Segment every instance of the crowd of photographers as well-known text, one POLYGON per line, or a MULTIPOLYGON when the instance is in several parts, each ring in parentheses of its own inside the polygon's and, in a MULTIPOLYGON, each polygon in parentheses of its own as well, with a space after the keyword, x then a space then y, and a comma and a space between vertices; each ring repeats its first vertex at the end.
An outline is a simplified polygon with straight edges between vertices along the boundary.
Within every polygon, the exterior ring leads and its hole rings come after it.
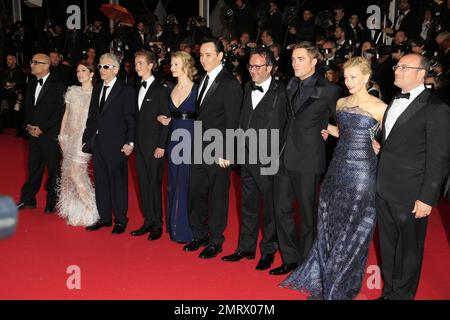
MULTIPOLYGON (((257 46, 269 47, 277 61, 273 72, 276 79, 286 81, 293 76, 290 59, 290 46, 301 41, 311 41, 317 45, 322 55, 320 70, 329 81, 341 85, 343 95, 347 95, 343 82, 342 65, 349 58, 356 55, 365 56, 371 63, 374 71, 369 92, 389 102, 397 89, 393 84, 394 72, 392 68, 405 53, 416 52, 430 58, 431 66, 426 81, 428 88, 434 91, 449 105, 450 17, 447 1, 437 0, 426 1, 413 7, 410 0, 400 0, 396 17, 393 22, 387 18, 386 7, 382 11, 381 28, 369 30, 364 17, 338 4, 333 9, 316 12, 306 7, 291 7, 279 8, 274 0, 254 7, 242 0, 236 0, 234 5, 225 10, 223 17, 225 27, 221 38, 226 52, 223 63, 243 85, 249 78, 247 67, 250 49, 257 46)), ((101 54, 112 51, 121 59, 120 78, 132 85, 138 85, 139 79, 134 69, 133 58, 135 52, 144 49, 153 51, 158 58, 155 75, 162 82, 168 84, 174 82, 170 70, 170 53, 179 50, 188 52, 196 59, 198 71, 202 69, 199 60, 199 50, 201 39, 212 34, 203 17, 190 17, 184 25, 173 15, 168 15, 164 21, 158 21, 155 16, 145 16, 132 27, 117 24, 111 29, 104 25, 100 17, 82 30, 68 30, 48 19, 40 32, 29 30, 20 21, 3 29, 0 55, 2 59, 0 82, 1 109, 0 132, 4 126, 16 126, 18 136, 22 136, 21 109, 24 89, 30 75, 29 61, 34 52, 50 52, 53 72, 68 86, 76 82, 74 68, 78 62, 84 60, 89 64, 96 65, 101 54)), ((202 76, 199 72, 196 79, 202 76)))

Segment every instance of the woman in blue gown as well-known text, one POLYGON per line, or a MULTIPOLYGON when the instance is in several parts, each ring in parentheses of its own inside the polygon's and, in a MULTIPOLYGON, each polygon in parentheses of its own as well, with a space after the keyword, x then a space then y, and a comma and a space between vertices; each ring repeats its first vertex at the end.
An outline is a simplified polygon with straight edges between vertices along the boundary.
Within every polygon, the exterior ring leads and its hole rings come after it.
POLYGON ((351 95, 339 100, 337 104, 337 128, 330 125, 324 135, 331 134, 339 138, 332 160, 321 187, 318 212, 318 230, 317 237, 306 261, 299 266, 280 286, 311 294, 310 299, 339 300, 354 299, 360 291, 367 261, 369 248, 376 222, 375 203, 377 158, 372 146, 373 135, 383 117, 386 106, 381 100, 370 95, 366 88, 371 73, 370 64, 365 58, 353 57, 344 66, 345 83, 351 95))
POLYGON ((193 135, 197 93, 198 89, 198 85, 193 83, 192 79, 196 72, 194 66, 195 62, 191 55, 185 52, 178 51, 172 54, 171 59, 171 70, 173 77, 177 79, 177 84, 168 88, 169 100, 169 107, 171 114, 170 118, 159 116, 158 120, 165 125, 170 125, 169 139, 167 148, 168 166, 168 204, 167 213, 168 221, 167 225, 171 240, 181 243, 186 243, 192 240, 192 231, 189 224, 188 213, 188 197, 190 167, 189 163, 179 161, 187 157, 190 161, 190 156, 182 153, 191 147, 191 141, 183 141, 184 138, 178 138, 178 134, 174 135, 174 131, 182 132, 192 140, 193 135), (186 148, 178 152, 179 148, 172 154, 175 146, 181 142, 186 148))

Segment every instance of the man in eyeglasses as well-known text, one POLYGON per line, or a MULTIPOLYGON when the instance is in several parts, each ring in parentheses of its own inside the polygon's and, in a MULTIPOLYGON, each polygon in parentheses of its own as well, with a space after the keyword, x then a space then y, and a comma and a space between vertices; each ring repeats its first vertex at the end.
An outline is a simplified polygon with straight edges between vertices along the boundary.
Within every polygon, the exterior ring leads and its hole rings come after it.
POLYGON ((56 184, 59 166, 59 149, 57 139, 64 110, 64 101, 65 85, 56 79, 50 72, 50 60, 49 56, 40 53, 33 56, 31 63, 31 72, 36 78, 30 81, 27 87, 24 102, 24 117, 27 131, 30 136, 29 144, 28 177, 22 188, 18 208, 23 209, 36 208, 36 195, 40 188, 45 166, 48 171, 48 179, 46 185, 47 194, 46 201, 45 213, 52 213, 55 211, 56 199, 56 184))
POLYGON ((380 241, 382 273, 384 284, 381 300, 414 299, 419 282, 427 222, 433 206, 437 205, 444 180, 449 170, 450 156, 450 108, 424 87, 424 82, 429 66, 427 59, 419 54, 407 54, 401 58, 395 69, 395 85, 401 89, 387 108, 382 126, 381 152, 379 143, 373 142, 375 152, 380 152, 378 168, 376 206, 380 241))
POLYGON ((108 53, 102 55, 98 66, 102 82, 93 89, 89 113, 83 138, 83 151, 93 154, 96 201, 100 219, 94 224, 85 228, 89 231, 94 231, 106 226, 112 226, 112 214, 114 211, 114 223, 113 234, 119 234, 125 231, 128 221, 127 215, 128 203, 128 156, 133 152, 135 133, 135 113, 136 99, 133 88, 117 79, 120 65, 117 56, 108 53))
POLYGON ((260 222, 260 211, 263 210, 263 237, 260 244, 261 258, 256 266, 256 270, 264 270, 269 268, 273 262, 277 246, 273 194, 273 187, 274 173, 264 173, 263 168, 268 164, 263 164, 261 158, 256 155, 260 153, 273 155, 279 153, 279 149, 272 145, 272 135, 278 134, 278 146, 280 146, 283 135, 283 130, 287 117, 288 104, 284 85, 279 81, 273 79, 271 75, 275 62, 270 49, 266 48, 257 48, 251 50, 248 68, 252 81, 246 83, 239 127, 246 132, 254 132, 258 135, 267 130, 267 138, 263 147, 261 137, 256 141, 249 141, 245 139, 243 146, 239 146, 238 150, 244 149, 245 163, 241 167, 242 215, 238 248, 233 254, 223 257, 221 260, 235 262, 244 258, 251 259, 255 258, 260 222), (261 199, 263 203, 261 209, 261 199))

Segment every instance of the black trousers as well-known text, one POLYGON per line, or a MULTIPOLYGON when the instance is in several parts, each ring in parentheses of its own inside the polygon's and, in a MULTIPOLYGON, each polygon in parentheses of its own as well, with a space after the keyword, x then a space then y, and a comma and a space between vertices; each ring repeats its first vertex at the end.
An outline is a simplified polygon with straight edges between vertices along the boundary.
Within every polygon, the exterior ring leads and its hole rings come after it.
POLYGON ((117 159, 117 155, 111 156, 107 154, 103 154, 101 150, 98 146, 98 140, 93 150, 94 177, 95 181, 95 188, 96 202, 100 217, 105 224, 112 224, 112 211, 114 214, 114 222, 120 224, 127 225, 128 221, 127 215, 128 203, 128 159, 124 154, 122 159, 117 159))
POLYGON ((224 238, 223 234, 227 224, 229 199, 230 172, 230 168, 225 169, 216 164, 211 165, 201 164, 194 164, 191 166, 189 190, 189 220, 193 233, 194 239, 203 239, 209 236, 211 245, 223 246, 224 238))
POLYGON ((281 254, 284 264, 295 263, 301 264, 306 259, 316 237, 318 191, 321 174, 287 170, 283 165, 280 165, 280 169, 278 173, 275 177, 274 189, 275 199, 275 211, 277 234, 281 254), (301 227, 300 234, 297 231, 295 223, 295 213, 293 203, 296 198, 299 202, 301 227))
POLYGON ((238 250, 244 252, 256 252, 257 241, 261 219, 260 214, 262 208, 263 216, 263 236, 260 244, 261 256, 264 257, 275 252, 277 248, 276 228, 274 212, 273 189, 273 182, 274 176, 261 175, 259 171, 249 170, 248 166, 244 165, 241 168, 242 211, 238 250))
POLYGON ((46 202, 46 206, 52 207, 55 206, 57 200, 56 191, 56 184, 60 170, 60 153, 56 135, 48 136, 43 135, 39 138, 30 137, 28 144, 29 151, 28 166, 28 176, 26 181, 21 190, 21 197, 20 201, 29 204, 36 204, 36 195, 40 188, 44 171, 47 167, 48 175, 48 179, 46 183, 46 189, 47 193, 46 202))
POLYGON ((139 180, 139 185, 141 201, 141 207, 144 218, 144 226, 148 228, 157 229, 162 228, 163 224, 162 195, 162 181, 164 165, 164 158, 158 159, 153 156, 153 153, 150 154, 146 154, 138 148, 136 150, 136 161, 139 180))
POLYGON ((428 218, 416 219, 414 214, 412 213, 413 207, 386 201, 377 194, 376 203, 381 255, 381 269, 384 282, 383 295, 391 299, 398 299, 407 300, 414 299, 419 282, 422 263, 426 230, 428 218))

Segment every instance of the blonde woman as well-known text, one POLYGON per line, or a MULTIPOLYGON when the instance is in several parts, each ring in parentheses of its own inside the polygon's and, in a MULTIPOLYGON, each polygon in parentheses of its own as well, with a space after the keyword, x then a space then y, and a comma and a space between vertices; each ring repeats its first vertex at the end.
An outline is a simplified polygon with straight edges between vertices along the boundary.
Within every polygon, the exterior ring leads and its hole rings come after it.
POLYGON ((88 174, 88 164, 92 155, 82 152, 82 137, 85 127, 89 109, 93 86, 92 85, 92 80, 94 76, 94 70, 92 66, 85 63, 79 63, 76 71, 78 80, 82 86, 73 86, 69 88, 66 94, 66 110, 61 125, 60 133, 58 137, 63 156, 61 175, 58 192, 60 196, 57 205, 60 216, 66 219, 68 224, 76 226, 87 226, 92 224, 97 221, 99 217, 95 200, 94 190, 88 174))
POLYGON ((386 107, 382 101, 366 92, 371 73, 370 63, 362 57, 353 57, 344 64, 345 83, 351 95, 337 101, 337 126, 328 126, 328 132, 339 139, 332 160, 321 188, 318 213, 318 235, 306 261, 289 276, 281 285, 305 293, 309 293, 312 299, 342 300, 355 298, 360 291, 372 236, 376 221, 375 206, 377 157, 372 147, 374 131, 382 120, 386 107))
POLYGON ((182 151, 172 156, 172 150, 180 141, 172 141, 172 134, 175 130, 180 129, 189 134, 192 142, 193 138, 193 133, 198 85, 193 82, 193 78, 196 73, 195 62, 191 55, 183 51, 179 51, 172 54, 171 59, 171 71, 173 76, 177 81, 176 85, 168 88, 169 100, 169 108, 171 113, 171 117, 159 116, 158 119, 163 125, 170 125, 169 139, 167 148, 168 166, 168 227, 170 234, 171 240, 181 243, 186 243, 192 240, 192 231, 189 224, 188 213, 188 205, 189 175, 190 169, 189 164, 176 162, 173 156, 186 157, 182 151))

